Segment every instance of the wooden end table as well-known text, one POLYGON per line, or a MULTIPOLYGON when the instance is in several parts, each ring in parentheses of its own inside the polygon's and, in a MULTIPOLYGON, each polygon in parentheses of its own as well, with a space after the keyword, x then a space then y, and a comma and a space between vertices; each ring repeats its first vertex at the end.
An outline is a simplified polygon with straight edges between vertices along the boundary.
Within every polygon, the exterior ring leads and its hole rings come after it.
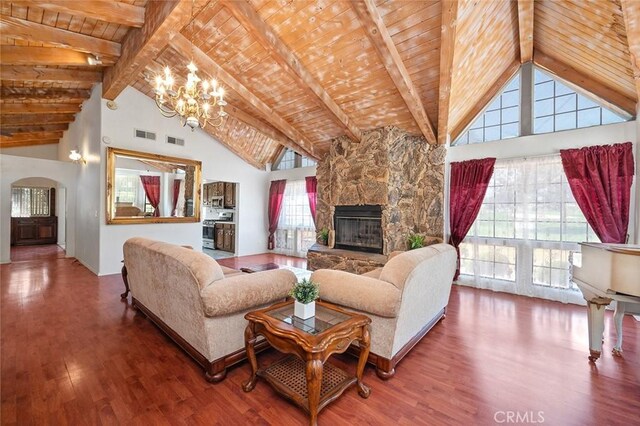
POLYGON ((316 425, 319 411, 342 394, 350 386, 357 384, 358 392, 362 398, 369 398, 370 390, 362 381, 363 372, 369 354, 370 342, 369 325, 371 321, 367 316, 346 311, 326 302, 316 302, 316 316, 307 320, 301 320, 293 315, 293 301, 286 301, 261 310, 250 312, 244 316, 249 322, 245 331, 245 343, 247 354, 252 370, 250 378, 243 385, 244 392, 250 392, 255 387, 258 377, 265 379, 278 392, 295 403, 310 414, 310 425, 316 425), (360 353, 355 376, 350 375, 329 363, 324 364, 332 354, 345 352, 353 341, 359 341, 360 353), (258 369, 254 346, 258 335, 262 335, 276 350, 290 355, 264 369, 258 369))

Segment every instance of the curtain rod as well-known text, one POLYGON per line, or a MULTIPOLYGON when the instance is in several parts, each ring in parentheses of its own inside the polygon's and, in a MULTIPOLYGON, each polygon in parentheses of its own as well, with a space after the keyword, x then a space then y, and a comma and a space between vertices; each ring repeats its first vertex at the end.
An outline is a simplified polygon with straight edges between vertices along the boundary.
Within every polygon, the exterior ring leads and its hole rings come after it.
POLYGON ((559 149, 558 151, 554 151, 554 152, 549 154, 529 155, 518 156, 504 157, 499 157, 501 158, 496 157, 496 161, 508 160, 525 159, 523 160, 531 159, 558 156, 560 153, 559 149))

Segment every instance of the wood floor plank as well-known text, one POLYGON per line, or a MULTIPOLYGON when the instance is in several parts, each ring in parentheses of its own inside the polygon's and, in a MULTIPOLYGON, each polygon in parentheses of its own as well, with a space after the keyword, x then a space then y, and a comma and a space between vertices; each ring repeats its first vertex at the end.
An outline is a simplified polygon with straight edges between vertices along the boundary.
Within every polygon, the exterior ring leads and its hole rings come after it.
MULTIPOLYGON (((204 381, 202 370, 150 322, 118 297, 124 288, 120 275, 97 277, 54 245, 12 249, 12 264, 0 266, 0 353, 2 361, 0 375, 0 414, 3 425, 47 424, 64 425, 130 424, 257 425, 296 426, 307 422, 306 414, 279 396, 262 380, 251 393, 244 393, 240 386, 250 373, 246 362, 229 370, 226 380, 216 385, 204 381)), ((387 383, 378 379, 372 367, 365 368, 364 381, 373 389, 370 398, 363 401, 352 388, 320 412, 319 423, 330 425, 464 425, 496 423, 496 415, 508 411, 536 414, 541 411, 545 424, 579 425, 636 424, 640 411, 640 324, 630 316, 624 317, 624 358, 614 358, 609 352, 615 340, 612 315, 607 311, 603 357, 594 366, 588 362, 587 308, 476 289, 454 286, 446 316, 398 365, 396 376, 387 383)), ((236 268, 273 262, 303 268, 307 260, 272 254, 219 260, 223 265, 236 268)), ((352 372, 356 360, 345 354, 331 358, 337 365, 352 372)), ((258 360, 262 366, 281 357, 273 350, 259 354, 258 360)))

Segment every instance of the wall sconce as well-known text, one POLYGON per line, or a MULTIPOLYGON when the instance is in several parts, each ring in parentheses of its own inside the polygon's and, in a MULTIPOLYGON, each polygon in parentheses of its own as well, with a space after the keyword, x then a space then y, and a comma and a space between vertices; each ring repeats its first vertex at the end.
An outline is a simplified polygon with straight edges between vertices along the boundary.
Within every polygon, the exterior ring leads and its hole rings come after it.
POLYGON ((75 149, 70 151, 69 157, 73 162, 77 163, 81 162, 86 165, 86 161, 78 151, 78 150, 75 149))

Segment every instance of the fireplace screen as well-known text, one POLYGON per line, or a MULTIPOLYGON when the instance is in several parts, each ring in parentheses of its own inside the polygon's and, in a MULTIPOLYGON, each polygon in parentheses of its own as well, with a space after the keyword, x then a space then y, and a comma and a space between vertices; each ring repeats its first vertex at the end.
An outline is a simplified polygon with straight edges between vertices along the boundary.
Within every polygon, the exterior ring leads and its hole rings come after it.
POLYGON ((335 247, 345 249, 368 252, 383 253, 383 243, 381 221, 381 206, 375 206, 365 205, 363 206, 336 206, 334 217, 335 239, 335 247))

